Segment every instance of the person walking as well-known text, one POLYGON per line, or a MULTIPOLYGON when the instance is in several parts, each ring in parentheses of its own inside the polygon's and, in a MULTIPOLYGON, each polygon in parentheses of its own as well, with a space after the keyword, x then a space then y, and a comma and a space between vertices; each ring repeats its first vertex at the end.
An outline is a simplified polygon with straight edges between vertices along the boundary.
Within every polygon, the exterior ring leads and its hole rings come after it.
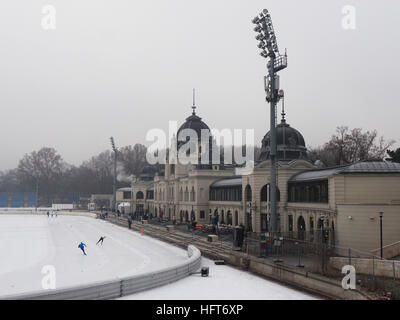
POLYGON ((82 242, 78 245, 78 249, 79 247, 82 251, 84 255, 86 255, 85 248, 87 245, 82 242))
POLYGON ((132 221, 132 220, 130 217, 128 220, 128 228, 131 229, 132 221))

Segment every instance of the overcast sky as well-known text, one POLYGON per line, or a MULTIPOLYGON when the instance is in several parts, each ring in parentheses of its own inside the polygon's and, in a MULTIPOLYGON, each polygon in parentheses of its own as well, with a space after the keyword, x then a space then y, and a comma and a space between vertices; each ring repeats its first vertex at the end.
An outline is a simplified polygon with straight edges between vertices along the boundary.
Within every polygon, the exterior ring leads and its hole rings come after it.
POLYGON ((152 128, 168 129, 168 120, 176 120, 180 125, 191 112, 192 88, 196 88, 197 113, 212 128, 254 128, 257 144, 269 129, 269 111, 264 99, 263 77, 266 72, 265 61, 259 54, 251 21, 264 7, 270 11, 281 52, 288 50, 288 68, 281 72, 281 86, 285 91, 288 123, 303 133, 307 146, 317 146, 327 141, 340 124, 370 130, 377 129, 380 135, 400 141, 399 118, 400 33, 399 28, 400 5, 399 1, 343 0, 263 0, 106 0, 1 0, 0 5, 0 104, 1 112, 0 137, 0 170, 14 168, 24 154, 45 146, 54 147, 68 163, 77 164, 110 147, 109 137, 114 135, 117 146, 144 143, 147 131, 152 128), (56 30, 42 29, 42 7, 51 4, 56 8, 56 30), (356 9, 356 30, 342 29, 343 5, 353 5, 356 9))

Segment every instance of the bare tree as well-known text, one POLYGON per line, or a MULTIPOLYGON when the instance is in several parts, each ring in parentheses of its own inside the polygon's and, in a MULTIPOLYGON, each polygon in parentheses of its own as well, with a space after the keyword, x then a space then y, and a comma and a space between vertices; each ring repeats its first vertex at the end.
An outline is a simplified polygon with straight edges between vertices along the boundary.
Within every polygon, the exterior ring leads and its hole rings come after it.
POLYGON ((19 162, 17 170, 17 174, 20 184, 26 184, 31 190, 35 190, 37 181, 40 185, 39 194, 46 197, 47 204, 50 204, 54 195, 59 191, 60 182, 63 170, 63 163, 61 157, 54 148, 44 147, 37 151, 33 151, 29 154, 25 154, 23 158, 19 162))
POLYGON ((362 128, 355 128, 351 130, 346 126, 342 126, 336 128, 336 134, 332 136, 331 140, 321 147, 313 148, 309 148, 309 159, 312 161, 321 160, 326 166, 330 166, 347 164, 374 158, 383 159, 387 149, 391 147, 396 142, 393 140, 386 141, 383 137, 378 137, 377 130, 362 132, 362 128))
POLYGON ((146 159, 147 147, 141 144, 135 144, 133 147, 131 146, 122 147, 119 151, 119 155, 120 155, 119 159, 122 166, 123 172, 128 176, 138 176, 147 162, 146 159))

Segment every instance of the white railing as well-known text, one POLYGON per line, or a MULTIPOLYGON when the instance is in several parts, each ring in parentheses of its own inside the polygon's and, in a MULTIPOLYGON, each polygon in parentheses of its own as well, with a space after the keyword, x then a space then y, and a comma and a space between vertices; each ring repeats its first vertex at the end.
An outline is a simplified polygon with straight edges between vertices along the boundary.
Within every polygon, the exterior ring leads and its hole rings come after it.
POLYGON ((189 244, 188 249, 188 260, 175 266, 166 268, 156 271, 141 274, 116 280, 96 283, 68 288, 43 291, 9 296, 0 297, 1 300, 83 300, 106 299, 112 299, 132 294, 149 289, 161 286, 178 280, 188 276, 198 270, 201 265, 201 252, 195 247, 189 244))

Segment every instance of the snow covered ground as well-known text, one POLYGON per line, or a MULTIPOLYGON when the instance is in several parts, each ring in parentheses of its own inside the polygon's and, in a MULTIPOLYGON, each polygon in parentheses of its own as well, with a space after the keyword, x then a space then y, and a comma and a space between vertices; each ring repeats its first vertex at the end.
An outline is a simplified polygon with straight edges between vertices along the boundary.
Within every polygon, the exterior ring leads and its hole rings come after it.
POLYGON ((57 288, 67 287, 99 281, 110 280, 117 278, 160 269, 185 261, 187 257, 186 251, 154 239, 104 221, 86 217, 74 216, 60 216, 51 218, 41 215, 12 215, 0 214, 0 296, 40 290, 43 277, 42 270, 43 266, 50 265, 55 267, 57 288), (85 257, 78 247, 80 240, 87 245, 85 257), (100 236, 106 236, 103 245, 95 245, 100 236))
POLYGON ((238 269, 224 265, 215 265, 213 260, 202 257, 202 266, 209 266, 209 277, 203 277, 199 274, 195 274, 183 279, 168 285, 120 298, 124 300, 311 300, 317 298, 305 293, 298 291, 238 269))
MULTIPOLYGON (((104 221, 86 217, 61 215, 51 218, 44 215, 18 215, 0 214, 0 296, 42 290, 41 282, 44 276, 41 269, 47 264, 55 267, 57 288, 108 280, 156 270, 177 264, 187 259, 186 251, 149 237, 104 221), (87 257, 77 247, 80 241, 87 244, 87 257), (106 236, 103 245, 95 245, 100 236, 106 236)), ((215 265, 211 260, 202 258, 202 265, 210 267, 210 277, 202 277, 197 274, 171 284, 122 298, 135 300, 188 299, 225 299, 229 300, 262 299, 314 299, 309 295, 231 267, 215 265)))

